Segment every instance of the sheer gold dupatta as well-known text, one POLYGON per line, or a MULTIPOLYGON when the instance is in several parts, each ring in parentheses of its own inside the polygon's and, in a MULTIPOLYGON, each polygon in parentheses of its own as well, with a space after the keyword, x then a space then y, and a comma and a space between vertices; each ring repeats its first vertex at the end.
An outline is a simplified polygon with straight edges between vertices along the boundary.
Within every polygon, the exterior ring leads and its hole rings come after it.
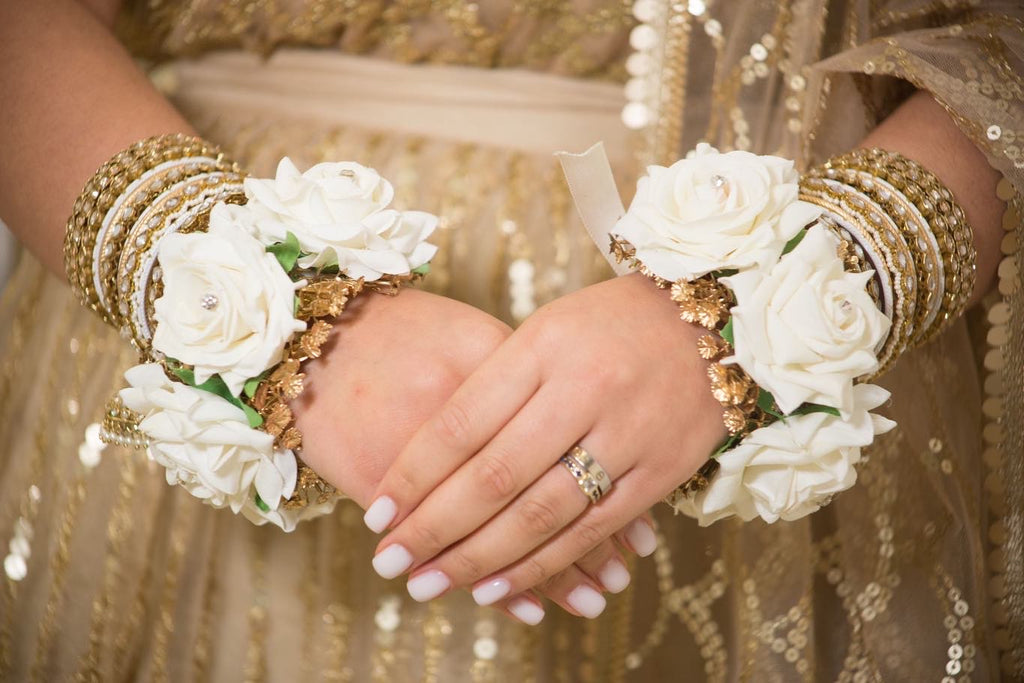
POLYGON ((864 131, 851 127, 849 121, 868 121, 886 111, 900 85, 876 76, 901 79, 931 93, 949 112, 963 132, 972 139, 1004 177, 998 188, 1000 199, 1007 202, 998 289, 985 302, 987 329, 983 359, 984 417, 982 461, 976 466, 986 468, 984 495, 988 509, 987 523, 990 612, 1003 674, 1020 675, 1024 668, 1024 426, 1024 294, 1020 287, 1018 247, 1024 235, 1020 199, 1024 186, 1024 157, 1019 149, 1024 140, 1024 17, 1024 8, 1011 9, 1008 3, 992 3, 960 15, 959 22, 878 38, 817 64, 809 80, 810 102, 818 103, 806 112, 807 129, 814 132, 805 139, 805 162, 818 161, 857 142, 864 131))

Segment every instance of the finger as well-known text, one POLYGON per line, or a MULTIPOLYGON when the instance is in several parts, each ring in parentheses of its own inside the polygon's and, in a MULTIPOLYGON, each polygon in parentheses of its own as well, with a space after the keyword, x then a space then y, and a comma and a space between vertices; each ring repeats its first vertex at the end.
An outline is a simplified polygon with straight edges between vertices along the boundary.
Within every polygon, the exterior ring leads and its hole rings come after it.
POLYGON ((601 586, 575 565, 571 565, 550 578, 543 584, 537 587, 537 591, 557 604, 571 614, 592 619, 600 615, 608 604, 603 594, 601 586))
MULTIPOLYGON (((566 385, 548 384, 544 385, 519 413, 504 427, 494 439, 431 492, 377 547, 382 550, 396 544, 404 548, 403 558, 411 558, 414 564, 425 562, 479 528, 538 478, 590 428, 591 417, 585 410, 565 411, 571 397, 566 394, 566 385)), ((386 567, 385 572, 393 575, 394 568, 386 567)))
MULTIPOLYGON (((578 518, 548 541, 522 558, 482 579, 474 585, 474 592, 482 586, 501 585, 510 596, 544 583, 580 558, 586 556, 630 520, 643 513, 635 507, 653 487, 649 479, 633 470, 618 478, 615 489, 601 504, 589 506, 578 518)), ((445 554, 457 552, 461 549, 456 546, 445 554)), ((647 530, 646 521, 640 521, 647 530)))
POLYGON ((462 384, 442 407, 419 428, 385 474, 364 516, 364 522, 374 533, 379 533, 401 519, 417 506, 423 498, 493 437, 527 402, 540 385, 539 367, 528 346, 513 335, 462 384))
MULTIPOLYGON (((420 599, 430 599, 424 587, 437 587, 418 577, 429 572, 440 572, 450 583, 444 590, 472 584, 518 561, 575 520, 590 505, 590 500, 581 490, 572 474, 560 463, 556 463, 518 497, 485 524, 466 538, 417 568, 410 578, 408 590, 420 599)), ((612 449, 604 449, 601 444, 613 441, 597 433, 582 440, 591 453, 609 453, 602 464, 614 481, 626 471, 632 461, 630 453, 613 454, 612 449)), ((644 510, 632 510, 617 524, 601 530, 588 524, 573 524, 574 534, 588 540, 589 544, 558 569, 562 569, 607 538, 627 521, 644 510)), ((613 505, 618 492, 614 489, 594 509, 613 505)), ((507 581, 503 586, 507 595, 517 592, 507 581)), ((548 572, 533 581, 531 586, 555 572, 548 572)), ((391 553, 398 545, 391 545, 380 554, 391 553)), ((490 593, 497 599, 498 587, 490 593)))
POLYGON ((574 565, 602 587, 606 591, 613 593, 620 593, 629 585, 630 581, 629 571, 622 555, 612 540, 608 539, 602 542, 590 552, 575 561, 574 565))
POLYGON ((528 625, 536 625, 540 623, 546 614, 541 601, 530 590, 523 593, 505 601, 496 607, 511 617, 528 625))
POLYGON ((657 536, 655 530, 655 523, 649 511, 645 513, 615 533, 616 540, 622 545, 641 557, 646 557, 654 553, 657 547, 657 536))

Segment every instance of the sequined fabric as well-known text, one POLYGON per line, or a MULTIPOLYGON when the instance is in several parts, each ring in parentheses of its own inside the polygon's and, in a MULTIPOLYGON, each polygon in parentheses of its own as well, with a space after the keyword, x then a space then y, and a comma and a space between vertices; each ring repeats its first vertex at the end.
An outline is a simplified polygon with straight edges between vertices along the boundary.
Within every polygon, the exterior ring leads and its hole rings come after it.
MULTIPOLYGON (((133 354, 119 339, 77 306, 66 288, 25 257, 0 303, 0 536, 9 547, 0 597, 0 680, 51 680, 654 681, 1009 681, 1021 670, 1013 649, 1015 564, 1021 561, 1020 502, 1011 486, 1020 451, 1021 380, 1021 307, 1014 255, 1019 216, 1011 214, 997 297, 934 342, 904 358, 882 382, 894 393, 888 412, 901 426, 872 449, 856 487, 807 520, 779 525, 720 523, 706 530, 658 509, 660 547, 652 559, 634 561, 634 582, 597 621, 578 620, 551 610, 540 628, 518 627, 460 594, 423 606, 408 600, 401 584, 381 581, 369 567, 373 542, 353 504, 286 535, 201 506, 138 456, 108 446, 100 452, 86 433, 133 354)), ((414 69, 420 83, 443 83, 454 68, 496 107, 515 81, 538 130, 575 115, 586 137, 622 140, 613 153, 625 199, 630 197, 634 161, 669 160, 702 139, 720 146, 791 155, 808 164, 850 146, 907 92, 891 74, 933 90, 1009 179, 1001 192, 1023 187, 1018 145, 1024 133, 1021 20, 1010 3, 882 1, 690 2, 667 5, 681 61, 667 69, 658 146, 624 136, 617 120, 631 18, 623 2, 326 2, 294 0, 148 0, 127 8, 121 34, 137 53, 162 65, 153 77, 205 136, 225 146, 258 174, 287 152, 300 164, 350 157, 380 168, 407 202, 446 216, 438 238, 442 251, 428 285, 515 322, 546 301, 608 274, 577 220, 549 152, 530 135, 482 138, 467 127, 435 125, 429 93, 406 97, 431 124, 374 126, 380 118, 344 119, 332 100, 354 67, 414 69), (562 99, 548 112, 529 96, 548 90, 562 99)), ((445 103, 463 112, 481 103, 449 96, 445 103)))

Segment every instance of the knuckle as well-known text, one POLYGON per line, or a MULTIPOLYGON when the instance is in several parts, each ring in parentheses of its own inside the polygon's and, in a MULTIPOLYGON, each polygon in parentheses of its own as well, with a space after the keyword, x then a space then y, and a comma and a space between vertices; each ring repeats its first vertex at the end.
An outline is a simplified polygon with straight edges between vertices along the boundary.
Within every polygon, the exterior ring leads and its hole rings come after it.
POLYGON ((387 475, 387 479, 383 484, 384 489, 393 493, 399 499, 408 497, 414 495, 420 488, 413 471, 403 466, 399 466, 392 469, 387 475))
POLYGON ((436 435, 443 444, 449 447, 456 447, 465 443, 468 439, 470 428, 470 415, 468 410, 460 404, 454 401, 449 401, 441 410, 434 421, 434 430, 436 435))
POLYGON ((599 546, 602 541, 606 540, 608 535, 600 526, 588 521, 582 519, 575 522, 572 529, 572 533, 581 549, 586 552, 599 546))
POLYGON ((470 583, 482 576, 482 568, 479 562, 463 551, 459 550, 452 550, 446 560, 452 564, 452 571, 448 574, 455 580, 460 583, 470 583))
POLYGON ((511 333, 511 329, 508 325, 497 319, 490 319, 479 328, 474 336, 476 344, 475 351, 479 354, 480 360, 484 359, 506 340, 511 333))
POLYGON ((551 505, 545 502, 537 500, 527 500, 520 506, 519 513, 522 525, 531 533, 546 537, 554 533, 559 527, 559 516, 551 505))
POLYGON ((484 458, 476 469, 476 482, 482 492, 493 499, 504 500, 512 496, 516 489, 516 479, 512 469, 505 458, 493 455, 484 458))
POLYGON ((607 358, 594 358, 587 364, 590 369, 590 376, 600 390, 613 390, 630 385, 634 380, 634 372, 632 366, 627 363, 617 363, 609 362, 607 358))
POLYGON ((409 533, 416 546, 417 552, 413 555, 426 556, 433 556, 444 547, 441 535, 432 525, 420 522, 410 524, 409 533))
POLYGON ((520 568, 523 584, 523 588, 536 586, 543 590, 543 586, 548 582, 549 578, 548 572, 545 566, 535 558, 526 558, 522 563, 520 568))

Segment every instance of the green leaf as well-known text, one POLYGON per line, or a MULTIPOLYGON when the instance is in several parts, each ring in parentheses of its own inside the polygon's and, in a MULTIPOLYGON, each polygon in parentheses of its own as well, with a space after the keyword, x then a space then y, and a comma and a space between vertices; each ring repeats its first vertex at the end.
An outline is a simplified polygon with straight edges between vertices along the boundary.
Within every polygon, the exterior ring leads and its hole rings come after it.
POLYGON ((270 511, 270 506, 265 502, 261 498, 258 493, 255 496, 255 504, 262 512, 266 513, 270 511))
POLYGON ((718 279, 731 276, 736 274, 740 271, 737 269, 719 269, 721 270, 714 271, 710 274, 715 278, 718 279))
POLYGON ((298 295, 293 295, 293 316, 297 316, 299 310, 301 305, 300 299, 298 295))
POLYGON ((720 332, 720 336, 731 346, 734 346, 733 318, 731 316, 720 332))
POLYGON ((807 234, 807 230, 803 229, 787 242, 782 252, 783 255, 787 254, 795 249, 807 234))
POLYGON ((269 370, 268 370, 255 377, 251 378, 244 383, 243 391, 244 395, 249 398, 253 397, 259 385, 266 377, 269 373, 269 370))
POLYGON ((739 433, 726 438, 711 455, 710 458, 714 459, 731 449, 742 440, 742 436, 739 433))
POLYGON ((411 270, 413 273, 418 274, 427 275, 430 271, 430 264, 429 262, 411 270))
POLYGON ((810 403, 804 403, 788 415, 803 415, 813 413, 826 413, 838 417, 840 416, 840 411, 833 407, 820 404, 810 403))
POLYGON ((262 425, 264 420, 258 412, 250 406, 239 401, 241 408, 245 414, 250 427, 254 429, 262 425))
POLYGON ((289 272, 293 269, 300 254, 300 247, 298 239, 292 232, 288 231, 284 242, 279 242, 266 247, 266 251, 273 254, 275 256, 285 272, 289 272))
POLYGON ((172 373, 186 384, 195 388, 195 379, 193 370, 183 367, 170 367, 172 373))
POLYGON ((775 404, 775 400, 772 394, 760 387, 757 402, 757 406, 766 413, 772 416, 780 419, 784 417, 775 404))

